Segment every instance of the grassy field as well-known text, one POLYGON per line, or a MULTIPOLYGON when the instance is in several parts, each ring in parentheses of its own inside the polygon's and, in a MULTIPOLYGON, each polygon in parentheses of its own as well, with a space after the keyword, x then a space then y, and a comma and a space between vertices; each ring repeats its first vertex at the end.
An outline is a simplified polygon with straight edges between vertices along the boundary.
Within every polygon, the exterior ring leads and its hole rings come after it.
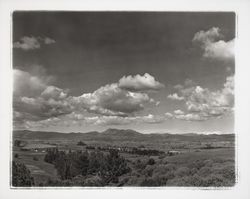
POLYGON ((39 183, 44 182, 45 182, 49 179, 48 178, 54 179, 58 179, 57 172, 53 165, 45 162, 44 159, 45 153, 36 152, 26 151, 21 151, 20 149, 16 148, 13 150, 13 154, 17 154, 18 154, 18 158, 14 157, 16 156, 14 155, 13 159, 17 162, 19 162, 24 163, 26 167, 30 170, 32 177, 34 177, 35 183, 35 185, 39 185, 39 183))

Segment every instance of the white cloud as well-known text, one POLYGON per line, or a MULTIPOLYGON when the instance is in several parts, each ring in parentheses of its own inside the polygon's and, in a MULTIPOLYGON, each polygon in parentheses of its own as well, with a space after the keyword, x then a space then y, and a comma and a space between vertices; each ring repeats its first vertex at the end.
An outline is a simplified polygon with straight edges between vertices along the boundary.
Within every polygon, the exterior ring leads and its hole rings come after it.
POLYGON ((25 36, 21 38, 20 41, 15 42, 13 45, 14 48, 20 48, 24 50, 31 50, 38 49, 40 48, 40 44, 37 38, 33 37, 29 37, 25 36))
POLYGON ((20 41, 18 41, 14 42, 13 47, 15 48, 19 48, 26 51, 31 50, 39 49, 41 47, 41 43, 48 45, 51 44, 55 43, 55 40, 51 39, 52 38, 46 37, 45 38, 30 36, 32 37, 25 36, 21 38, 20 41))
POLYGON ((36 76, 24 71, 16 69, 13 70, 14 80, 14 96, 35 96, 40 94, 47 86, 50 80, 51 79, 43 76, 36 76))
POLYGON ((130 76, 123 76, 119 81, 118 86, 121 88, 132 91, 139 91, 154 90, 158 90, 164 87, 164 85, 157 81, 156 81, 154 77, 147 73, 146 73, 142 76, 138 74, 134 76, 128 75, 130 76))
POLYGON ((204 48, 204 52, 203 56, 208 58, 212 58, 220 60, 229 60, 234 58, 234 44, 235 40, 234 39, 227 42, 220 40, 216 42, 212 43, 208 43, 206 47, 204 48))
POLYGON ((54 86, 48 86, 41 94, 41 96, 45 99, 51 99, 49 98, 56 99, 65 99, 67 96, 66 90, 65 92, 63 89, 58 88, 54 86))
POLYGON ((165 121, 165 118, 161 116, 157 116, 150 114, 143 116, 131 116, 127 117, 113 116, 100 116, 90 117, 86 117, 85 120, 89 123, 97 125, 126 125, 134 123, 146 123, 150 124, 161 123, 165 121))
POLYGON ((33 75, 27 72, 18 69, 14 69, 13 73, 14 77, 13 105, 14 111, 20 113, 19 115, 13 114, 14 121, 35 121, 47 119, 51 117, 58 117, 56 116, 67 114, 71 112, 72 108, 68 100, 67 96, 67 92, 61 89, 54 86, 49 86, 52 78, 44 74, 39 74, 33 75))
POLYGON ((158 101, 154 104, 157 106, 159 106, 160 102, 161 101, 158 101))
POLYGON ((200 42, 202 46, 203 45, 210 42, 214 42, 216 40, 220 38, 222 38, 222 34, 220 33, 220 29, 217 27, 213 27, 209 29, 210 30, 204 31, 202 30, 196 33, 195 34, 193 38, 194 43, 195 42, 200 42))
POLYGON ((177 96, 179 95, 177 93, 171 94, 166 97, 172 100, 175 100, 179 101, 184 100, 184 97, 177 96))
POLYGON ((203 56, 207 58, 210 58, 218 60, 230 60, 234 59, 234 47, 235 39, 233 39, 228 41, 220 40, 224 37, 221 33, 219 28, 218 27, 214 27, 206 31, 200 31, 195 34, 193 40, 193 42, 198 44, 203 50, 203 56))
POLYGON ((173 118, 175 116, 171 113, 167 112, 166 114, 165 112, 165 116, 168 118, 173 118))
POLYGON ((84 93, 80 96, 72 96, 68 95, 68 91, 54 86, 50 85, 50 78, 47 78, 46 75, 38 75, 40 74, 33 75, 27 72, 15 69, 14 72, 14 101, 13 105, 15 113, 14 118, 15 123, 22 122, 27 124, 27 121, 34 122, 44 121, 53 117, 66 117, 71 121, 77 122, 81 120, 86 122, 91 120, 89 119, 85 119, 83 112, 85 111, 99 115, 97 123, 126 123, 134 121, 139 121, 149 123, 154 123, 161 122, 162 118, 150 115, 138 118, 133 115, 143 109, 147 103, 152 103, 155 105, 160 105, 155 100, 149 97, 147 93, 139 92, 140 91, 134 92, 120 88, 117 83, 109 84, 98 89, 92 93, 84 93))
POLYGON ((177 115, 183 115, 185 113, 181 110, 176 110, 173 112, 177 115))
POLYGON ((44 38, 44 43, 48 45, 48 44, 52 44, 55 43, 55 40, 52 39, 48 37, 44 38))
POLYGON ((74 97, 73 99, 74 103, 87 109, 88 111, 105 115, 111 115, 126 116, 129 114, 139 111, 143 109, 145 103, 150 102, 150 100, 149 96, 145 93, 137 93, 121 89, 118 85, 114 83, 115 84, 109 84, 98 89, 92 93, 86 93, 78 97, 74 97))
MULTIPOLYGON (((21 113, 25 113, 24 118, 22 119, 33 120, 42 120, 47 119, 51 117, 59 117, 57 116, 68 114, 72 112, 72 108, 68 101, 66 100, 60 100, 49 98, 51 99, 45 99, 41 97, 32 98, 28 97, 20 97, 15 99, 14 104, 14 110, 21 113)), ((17 119, 19 118, 13 118, 15 119, 13 120, 17 119)))
POLYGON ((186 114, 176 115, 175 118, 177 119, 189 121, 202 121, 207 120, 207 118, 200 116, 202 115, 191 113, 186 114))
POLYGON ((186 114, 182 111, 178 110, 174 111, 174 115, 170 113, 166 113, 166 117, 173 118, 184 120, 189 120, 202 121, 206 120, 210 118, 216 118, 221 117, 233 111, 234 101, 234 77, 232 76, 227 77, 222 89, 216 91, 212 91, 206 88, 202 88, 201 86, 191 84, 186 84, 178 86, 177 90, 180 97, 182 97, 188 112, 186 114), (189 87, 188 85, 193 85, 189 87))
POLYGON ((202 114, 196 113, 184 113, 184 112, 180 110, 176 110, 175 109, 174 114, 170 113, 169 112, 165 113, 165 116, 170 119, 175 119, 189 121, 203 121, 209 119, 206 117, 202 116, 202 114))

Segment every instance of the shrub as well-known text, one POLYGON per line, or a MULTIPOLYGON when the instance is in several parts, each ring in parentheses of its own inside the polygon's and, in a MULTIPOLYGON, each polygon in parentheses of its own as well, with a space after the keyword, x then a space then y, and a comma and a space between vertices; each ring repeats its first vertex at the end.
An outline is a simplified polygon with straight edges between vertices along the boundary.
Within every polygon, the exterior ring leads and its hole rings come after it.
POLYGON ((19 140, 15 140, 14 142, 14 146, 20 147, 22 142, 19 140))
POLYGON ((175 173, 175 176, 181 177, 190 175, 191 173, 189 168, 185 167, 181 167, 177 169, 175 173))
POLYGON ((76 144, 79 146, 85 146, 86 144, 82 141, 80 141, 76 144))
POLYGON ((102 179, 98 176, 94 176, 87 178, 84 183, 84 186, 88 186, 90 187, 94 186, 95 187, 104 186, 104 183, 102 179))
POLYGON ((188 165, 188 166, 190 169, 195 168, 199 170, 201 168, 206 164, 201 160, 197 160, 193 162, 188 165))
POLYGON ((149 159, 147 164, 150 165, 154 165, 155 164, 155 160, 152 158, 149 159))
POLYGON ((151 177, 154 171, 155 167, 154 165, 147 165, 146 167, 142 172, 142 174, 146 176, 150 176, 151 177))
POLYGON ((12 185, 16 187, 25 187, 34 185, 34 181, 33 177, 32 177, 30 172, 24 164, 13 161, 12 164, 12 185))
POLYGON ((204 166, 206 167, 202 167, 197 173, 197 175, 201 176, 202 177, 206 177, 212 173, 212 169, 210 167, 204 166))
POLYGON ((204 165, 208 167, 211 167, 213 164, 214 163, 213 160, 209 159, 208 160, 204 160, 204 165))
POLYGON ((224 180, 222 176, 217 174, 216 175, 212 174, 206 178, 204 178, 202 186, 213 186, 215 187, 219 186, 223 186, 224 184, 224 182, 223 184, 224 180))
POLYGON ((142 183, 143 179, 140 177, 135 176, 131 176, 131 178, 130 176, 124 185, 125 186, 134 186, 138 185, 138 186, 142 183))
POLYGON ((147 167, 147 162, 143 161, 139 159, 137 159, 134 163, 134 165, 135 169, 136 169, 140 171, 144 169, 145 169, 146 165, 147 167))
POLYGON ((34 156, 33 159, 34 161, 38 161, 39 160, 38 157, 34 156))
POLYGON ((140 184, 140 186, 152 187, 159 186, 158 182, 151 178, 146 178, 143 180, 142 181, 140 184))
POLYGON ((190 174, 193 175, 197 173, 199 171, 195 168, 193 168, 190 170, 190 174))
POLYGON ((225 167, 221 169, 218 173, 219 173, 225 178, 233 182, 235 182, 235 167, 233 166, 225 166, 225 167))

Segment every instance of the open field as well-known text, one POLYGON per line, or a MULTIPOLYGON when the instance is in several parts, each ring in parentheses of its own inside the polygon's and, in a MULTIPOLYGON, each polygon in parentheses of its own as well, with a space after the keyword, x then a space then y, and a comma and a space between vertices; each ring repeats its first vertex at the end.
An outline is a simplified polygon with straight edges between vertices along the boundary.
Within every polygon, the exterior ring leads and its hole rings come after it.
POLYGON ((18 154, 18 158, 13 157, 14 160, 18 162, 24 163, 30 171, 32 176, 34 177, 35 183, 37 185, 39 185, 39 183, 47 181, 48 178, 57 179, 57 172, 53 165, 44 162, 44 159, 45 153, 36 152, 28 151, 22 151, 16 148, 13 150, 13 154, 18 154), (35 161, 34 159, 35 157, 35 161))

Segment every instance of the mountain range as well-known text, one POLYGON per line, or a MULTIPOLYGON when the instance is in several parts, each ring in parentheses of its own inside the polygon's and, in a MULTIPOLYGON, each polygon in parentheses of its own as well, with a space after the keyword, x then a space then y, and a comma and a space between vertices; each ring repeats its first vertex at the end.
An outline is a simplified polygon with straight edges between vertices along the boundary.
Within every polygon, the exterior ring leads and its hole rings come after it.
POLYGON ((116 129, 110 128, 102 132, 93 131, 85 133, 79 133, 81 132, 73 133, 74 132, 68 133, 53 132, 41 131, 19 130, 13 131, 13 138, 24 139, 36 139, 47 140, 54 139, 83 140, 131 140, 136 141, 134 140, 142 141, 146 140, 150 141, 161 140, 168 140, 179 139, 188 141, 190 140, 195 141, 193 140, 206 139, 211 140, 215 139, 216 141, 234 138, 234 134, 198 134, 194 133, 182 134, 158 133, 144 134, 138 132, 130 129, 116 129))

